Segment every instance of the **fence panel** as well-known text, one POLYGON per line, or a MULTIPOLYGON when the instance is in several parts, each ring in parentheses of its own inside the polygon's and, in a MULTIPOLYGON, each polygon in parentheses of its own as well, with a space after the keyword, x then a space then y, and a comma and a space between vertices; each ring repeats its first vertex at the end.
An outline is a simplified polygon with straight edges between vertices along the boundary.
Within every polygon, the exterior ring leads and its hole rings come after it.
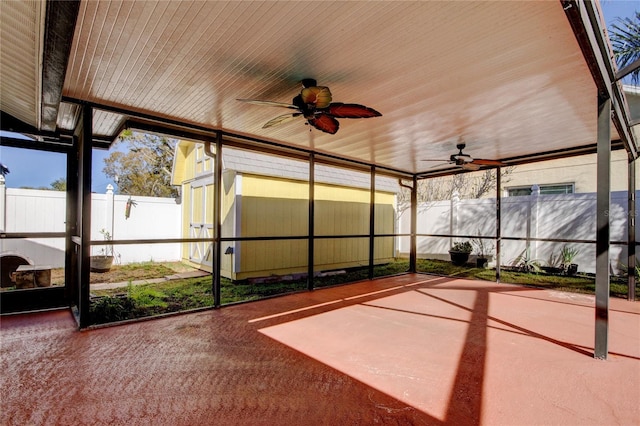
MULTIPOLYGON (((596 193, 541 195, 535 193, 529 196, 506 197, 501 199, 501 234, 503 238, 557 239, 594 241, 596 237, 596 193)), ((495 207, 496 199, 458 199, 454 196, 453 200, 420 203, 418 207, 418 234, 437 234, 487 236, 495 235, 496 218, 495 207)), ((615 242, 626 242, 628 211, 626 190, 611 193, 611 206, 609 212, 611 231, 611 272, 619 273, 627 262, 627 246, 615 242)), ((519 241, 503 239, 501 249, 501 263, 507 265, 526 253, 531 259, 546 263, 553 254, 558 255, 564 243, 533 241, 519 241)), ((454 240, 459 240, 464 238, 419 238, 418 243, 418 257, 447 259, 447 252, 454 240)), ((573 262, 580 264, 580 271, 595 273, 595 245, 584 243, 565 243, 579 251, 573 262)), ((407 211, 399 217, 398 228, 400 233, 410 233, 410 215, 407 211)), ((401 253, 409 253, 408 241, 398 244, 401 253)), ((636 228, 636 240, 640 240, 640 229, 636 228)))
MULTIPOLYGON (((100 240, 104 238, 100 231, 105 230, 115 239, 125 240, 132 239, 144 239, 181 238, 181 208, 173 198, 133 197, 136 204, 131 209, 129 217, 125 217, 125 210, 129 195, 114 195, 112 189, 108 189, 106 194, 92 194, 91 240, 100 240)), ((0 207, 4 213, 5 233, 29 232, 64 232, 66 215, 66 193, 59 191, 6 188, 6 201, 0 207)), ((65 244, 62 238, 32 239, 3 239, 0 252, 11 252, 25 256, 37 264, 46 264, 55 267, 63 267, 65 244)), ((121 245, 114 247, 122 264, 146 261, 178 261, 181 257, 179 243, 169 244, 121 245)), ((99 254, 103 246, 93 246, 91 254, 99 254)))

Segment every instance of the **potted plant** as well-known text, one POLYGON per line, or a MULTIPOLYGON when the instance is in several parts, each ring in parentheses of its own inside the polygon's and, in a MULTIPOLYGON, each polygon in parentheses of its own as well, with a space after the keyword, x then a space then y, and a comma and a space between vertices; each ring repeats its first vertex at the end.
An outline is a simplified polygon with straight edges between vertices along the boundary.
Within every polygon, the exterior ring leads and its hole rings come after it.
POLYGON ((548 260, 546 261, 547 265, 541 267, 542 270, 548 274, 557 275, 562 273, 564 269, 560 266, 561 264, 562 258, 560 254, 556 254, 554 250, 549 256, 548 260))
POLYGON ((479 268, 486 268, 490 257, 491 257, 494 249, 494 244, 491 242, 485 242, 485 239, 479 237, 473 239, 472 242, 473 245, 477 254, 476 261, 476 266, 479 268))
MULTIPOLYGON (((90 257, 90 270, 93 272, 100 272, 98 273, 106 272, 110 270, 113 263, 114 257, 114 249, 112 244, 106 244, 106 246, 101 249, 101 255, 94 255, 90 257)), ((110 233, 103 228, 99 231, 102 234, 105 241, 112 241, 112 237, 110 233)))
POLYGON ((467 263, 469 256, 473 249, 471 243, 467 241, 463 242, 456 242, 453 246, 449 251, 450 256, 451 260, 454 265, 461 266, 467 263))
POLYGON ((571 276, 576 275, 578 267, 578 265, 572 262, 579 252, 579 249, 569 247, 568 245, 564 245, 560 253, 560 256, 562 260, 561 267, 566 275, 571 276))

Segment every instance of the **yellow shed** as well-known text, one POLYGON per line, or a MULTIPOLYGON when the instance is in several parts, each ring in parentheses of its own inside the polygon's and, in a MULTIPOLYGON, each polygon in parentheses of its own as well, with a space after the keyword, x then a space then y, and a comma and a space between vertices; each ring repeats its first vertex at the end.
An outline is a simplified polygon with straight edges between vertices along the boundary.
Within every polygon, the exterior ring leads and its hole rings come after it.
MULTIPOLYGON (((309 208, 308 163, 261 153, 225 147, 223 151, 222 252, 221 275, 234 280, 275 276, 304 276, 308 270, 308 238, 309 208), (252 241, 240 240, 246 238, 258 238, 252 241)), ((316 237, 314 251, 314 271, 319 272, 369 265, 370 178, 369 174, 316 164, 314 195, 314 232, 316 237), (346 235, 363 235, 363 238, 345 238, 346 235)), ((183 213, 183 236, 187 238, 212 238, 214 227, 214 176, 215 153, 206 151, 204 144, 180 141, 175 150, 172 184, 181 186, 183 213)), ((397 180, 379 177, 376 181, 375 206, 375 234, 393 234, 395 230, 397 180)), ((183 261, 205 270, 212 270, 211 242, 184 243, 182 253, 183 261)), ((381 264, 393 261, 395 251, 395 239, 391 237, 376 238, 374 249, 374 263, 381 264)))

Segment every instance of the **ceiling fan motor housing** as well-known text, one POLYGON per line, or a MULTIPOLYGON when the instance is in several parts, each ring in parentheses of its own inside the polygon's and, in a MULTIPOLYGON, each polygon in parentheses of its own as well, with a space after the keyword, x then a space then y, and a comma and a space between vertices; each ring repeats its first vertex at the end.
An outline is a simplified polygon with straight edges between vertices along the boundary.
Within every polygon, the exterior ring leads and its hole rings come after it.
POLYGON ((450 160, 450 161, 455 163, 457 165, 463 165, 467 163, 471 163, 473 160, 471 156, 466 154, 458 154, 454 155, 451 155, 450 160))

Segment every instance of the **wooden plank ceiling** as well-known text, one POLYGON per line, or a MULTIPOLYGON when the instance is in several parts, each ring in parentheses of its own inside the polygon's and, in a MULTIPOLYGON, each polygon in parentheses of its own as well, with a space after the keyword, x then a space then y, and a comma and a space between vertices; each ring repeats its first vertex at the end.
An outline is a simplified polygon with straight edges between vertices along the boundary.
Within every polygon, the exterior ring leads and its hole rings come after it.
MULTIPOLYGON (((81 1, 62 94, 66 97, 241 134, 414 173, 425 171, 435 164, 420 159, 448 159, 461 139, 467 144, 466 153, 478 158, 501 159, 594 144, 596 135, 596 88, 560 1, 478 2, 351 2, 139 1, 81 1), (334 136, 306 126, 302 119, 263 130, 264 123, 287 110, 238 102, 237 97, 289 102, 300 92, 302 78, 312 78, 331 89, 334 101, 364 104, 382 112, 382 117, 354 120, 340 119, 340 129, 334 136)), ((97 112, 94 124, 95 135, 113 136, 126 116, 97 112)), ((76 111, 63 104, 58 117, 58 127, 72 128, 76 111)))

